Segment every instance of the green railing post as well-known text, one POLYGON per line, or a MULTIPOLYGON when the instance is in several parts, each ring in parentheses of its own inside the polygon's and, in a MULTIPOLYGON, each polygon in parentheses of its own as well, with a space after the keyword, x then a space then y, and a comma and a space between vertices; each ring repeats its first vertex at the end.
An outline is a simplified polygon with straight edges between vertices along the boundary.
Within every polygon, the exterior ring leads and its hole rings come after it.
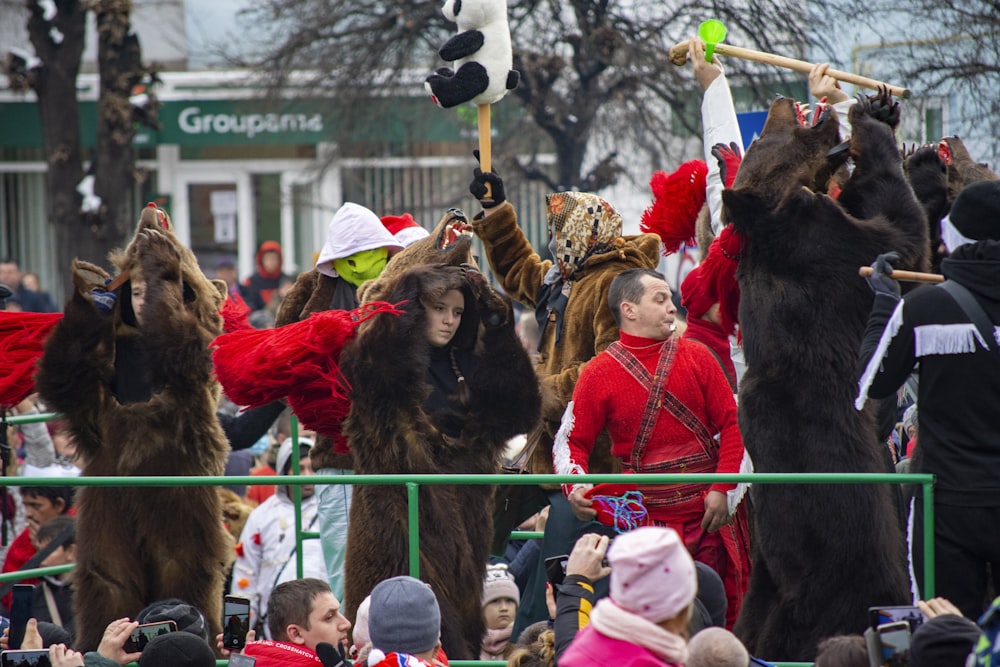
MULTIPOLYGON (((295 538, 296 572, 298 580, 304 577, 304 562, 302 528, 302 492, 300 484, 293 486, 295 538)), ((299 426, 297 418, 293 415, 290 421, 290 436, 292 441, 291 454, 291 471, 293 475, 300 475, 300 467, 299 426)))
POLYGON ((921 592, 923 599, 928 600, 935 597, 936 586, 935 577, 935 536, 934 485, 933 481, 923 482, 923 507, 924 511, 923 522, 924 577, 924 586, 921 592))
POLYGON ((420 567, 419 559, 419 486, 416 482, 406 482, 408 509, 409 543, 409 563, 410 577, 419 578, 420 567))

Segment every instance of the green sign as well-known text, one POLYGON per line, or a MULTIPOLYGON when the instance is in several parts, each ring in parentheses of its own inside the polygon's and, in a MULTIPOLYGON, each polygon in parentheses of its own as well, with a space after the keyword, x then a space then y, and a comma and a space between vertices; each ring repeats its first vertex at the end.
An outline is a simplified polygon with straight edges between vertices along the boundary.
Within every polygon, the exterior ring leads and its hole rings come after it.
MULTIPOLYGON (((175 101, 162 102, 159 112, 160 130, 139 127, 132 145, 143 147, 165 144, 185 146, 268 145, 312 145, 326 141, 336 141, 338 132, 346 131, 345 124, 328 99, 298 99, 275 102, 259 98, 175 101)), ((362 120, 351 126, 351 140, 407 143, 423 141, 464 141, 475 138, 475 125, 464 121, 460 112, 436 108, 428 97, 386 98, 367 103, 362 120)), ((37 105, 32 102, 0 102, 0 147, 42 147, 42 136, 37 105)), ((80 104, 81 138, 85 148, 96 145, 97 102, 83 100, 80 104)), ((504 118, 516 112, 514 102, 494 106, 494 132, 502 131, 504 118)))

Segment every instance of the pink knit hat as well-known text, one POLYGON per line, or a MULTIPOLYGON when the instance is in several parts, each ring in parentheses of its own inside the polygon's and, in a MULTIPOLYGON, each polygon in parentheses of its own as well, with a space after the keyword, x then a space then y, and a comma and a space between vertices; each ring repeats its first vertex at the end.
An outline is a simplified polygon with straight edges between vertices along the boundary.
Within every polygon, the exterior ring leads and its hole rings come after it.
POLYGON ((683 542, 672 528, 642 527, 616 537, 607 553, 607 558, 612 570, 610 581, 610 598, 621 608, 654 623, 674 617, 691 604, 697 592, 697 578, 694 563, 683 542))

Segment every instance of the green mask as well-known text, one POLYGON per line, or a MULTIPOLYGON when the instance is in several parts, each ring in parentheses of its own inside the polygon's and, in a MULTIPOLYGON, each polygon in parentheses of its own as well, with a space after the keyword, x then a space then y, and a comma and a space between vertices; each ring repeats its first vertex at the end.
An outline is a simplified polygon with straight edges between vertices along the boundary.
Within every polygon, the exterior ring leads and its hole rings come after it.
POLYGON ((359 286, 364 282, 378 277, 385 267, 388 260, 388 249, 384 247, 361 251, 347 257, 333 260, 333 266, 337 273, 352 285, 359 286))

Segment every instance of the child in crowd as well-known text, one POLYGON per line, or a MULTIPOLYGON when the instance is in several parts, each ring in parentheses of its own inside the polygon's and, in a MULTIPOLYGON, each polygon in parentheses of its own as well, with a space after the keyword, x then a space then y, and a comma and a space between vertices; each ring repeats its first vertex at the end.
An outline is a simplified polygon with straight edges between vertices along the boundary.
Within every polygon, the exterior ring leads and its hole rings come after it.
POLYGON ((697 577, 694 564, 681 539, 673 529, 648 526, 617 536, 608 551, 607 556, 611 569, 610 596, 599 601, 591 613, 590 624, 579 632, 559 660, 560 667, 571 667, 601 664, 682 666, 687 660, 686 634, 697 589, 697 577))
POLYGON ((500 564, 487 567, 483 588, 482 607, 486 629, 479 660, 504 660, 509 657, 514 647, 510 640, 511 634, 520 597, 520 593, 513 576, 505 565, 500 564))

